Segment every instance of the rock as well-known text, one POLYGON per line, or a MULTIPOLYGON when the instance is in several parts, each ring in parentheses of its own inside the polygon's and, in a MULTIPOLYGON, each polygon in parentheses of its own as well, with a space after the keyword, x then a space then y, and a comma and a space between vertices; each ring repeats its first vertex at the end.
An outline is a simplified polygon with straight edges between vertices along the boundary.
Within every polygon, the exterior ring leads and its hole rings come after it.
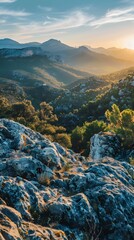
POLYGON ((58 220, 58 223, 61 224, 76 228, 85 229, 85 231, 89 228, 91 224, 96 225, 97 225, 98 221, 97 215, 96 214, 90 204, 86 196, 85 195, 80 193, 68 198, 66 197, 61 196, 58 198, 52 201, 46 205, 46 210, 43 214, 49 217, 49 223, 52 222, 54 222, 58 220))
POLYGON ((52 168, 61 168, 61 164, 60 160, 61 156, 56 149, 55 149, 51 147, 46 147, 45 149, 38 154, 38 159, 44 163, 45 164, 51 167, 52 168))
MULTIPOLYGON (((134 233, 134 225, 133 221, 134 217, 134 167, 122 159, 122 162, 106 156, 117 157, 120 146, 120 141, 115 134, 101 133, 94 136, 91 141, 92 143, 91 154, 94 159, 84 158, 70 150, 65 149, 56 143, 52 143, 41 135, 22 125, 3 118, 0 122, 0 217, 0 239, 15 240, 31 239, 40 240, 44 239, 49 240, 55 239, 60 240, 87 240, 91 239, 108 240, 129 240, 133 239, 134 233)), ((133 150, 131 149, 128 154, 133 157, 133 150)))
POLYGON ((76 175, 69 180, 69 189, 72 194, 77 194, 83 192, 86 196, 91 205, 96 213, 97 213, 99 224, 101 231, 100 235, 100 239, 107 240, 115 239, 119 240, 131 239, 134 232, 133 229, 133 209, 134 205, 133 186, 133 181, 128 169, 129 163, 125 169, 124 164, 109 158, 104 158, 101 162, 95 163, 89 163, 89 169, 86 170, 84 174, 76 175), (108 230, 110 232, 108 235, 108 230))
POLYGON ((13 209, 14 208, 0 206, 0 223, 1 221, 0 230, 0 239, 3 240, 13 240, 32 239, 36 239, 41 240, 43 239, 48 240, 52 239, 63 240, 67 240, 67 238, 64 232, 60 230, 55 230, 51 228, 47 228, 27 222, 23 221, 21 216, 19 212, 13 209))
POLYGON ((109 132, 100 132, 99 134, 95 134, 91 139, 90 155, 92 159, 97 160, 102 159, 104 157, 111 157, 115 158, 118 157, 121 147, 121 143, 119 138, 116 135, 109 132))

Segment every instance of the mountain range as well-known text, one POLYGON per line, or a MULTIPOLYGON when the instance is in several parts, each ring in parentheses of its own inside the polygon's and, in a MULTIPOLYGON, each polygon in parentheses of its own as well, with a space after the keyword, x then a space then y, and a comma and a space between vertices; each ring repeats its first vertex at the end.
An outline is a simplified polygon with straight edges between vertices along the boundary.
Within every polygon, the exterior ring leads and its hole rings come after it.
POLYGON ((133 63, 134 59, 134 50, 125 48, 118 48, 114 47, 108 48, 107 49, 102 47, 97 48, 93 48, 89 46, 86 46, 88 49, 94 52, 107 55, 108 56, 113 56, 113 57, 129 61, 132 61, 133 63))
MULTIPOLYGON (((47 56, 51 61, 59 63, 63 65, 67 64, 68 66, 77 68, 81 71, 87 72, 93 74, 106 74, 123 69, 123 68, 127 68, 134 65, 134 62, 132 56, 134 51, 128 50, 131 54, 131 58, 126 59, 122 57, 119 53, 121 49, 118 49, 118 53, 114 54, 114 50, 111 54, 106 50, 100 48, 96 49, 84 46, 81 46, 77 48, 72 47, 65 44, 60 41, 53 39, 51 39, 43 43, 34 42, 22 44, 11 39, 0 39, 0 58, 7 57, 5 58, 16 57, 29 57, 34 55, 43 56, 47 56)), ((121 51, 126 51, 125 49, 121 51)))

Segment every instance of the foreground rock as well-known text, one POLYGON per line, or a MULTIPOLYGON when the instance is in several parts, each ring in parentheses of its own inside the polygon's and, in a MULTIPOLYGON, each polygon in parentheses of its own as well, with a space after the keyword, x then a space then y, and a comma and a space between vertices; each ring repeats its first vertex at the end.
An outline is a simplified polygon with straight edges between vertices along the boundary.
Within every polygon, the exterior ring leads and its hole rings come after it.
POLYGON ((0 121, 0 239, 9 239, 17 240, 28 239, 33 240, 52 239, 87 240, 91 239, 110 240, 129 240, 133 239, 134 233, 134 187, 133 189, 134 167, 125 162, 120 162, 108 157, 100 160, 92 161, 86 160, 75 154, 72 151, 66 150, 57 143, 52 143, 41 135, 15 122, 4 119, 0 121))

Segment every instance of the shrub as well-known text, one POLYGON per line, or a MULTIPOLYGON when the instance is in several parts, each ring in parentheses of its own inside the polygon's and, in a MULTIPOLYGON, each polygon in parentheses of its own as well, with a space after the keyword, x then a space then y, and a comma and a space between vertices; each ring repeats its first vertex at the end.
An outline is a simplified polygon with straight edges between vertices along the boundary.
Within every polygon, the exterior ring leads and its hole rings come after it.
POLYGON ((100 121, 96 120, 89 123, 87 122, 86 121, 85 126, 84 139, 84 143, 87 143, 93 135, 98 133, 102 131, 106 131, 105 130, 107 126, 105 122, 104 121, 100 121))
POLYGON ((90 138, 95 134, 105 130, 107 126, 105 122, 96 120, 95 121, 89 122, 85 122, 83 126, 81 127, 76 127, 73 131, 71 137, 72 144, 74 151, 82 152, 84 151, 87 156, 89 154, 90 144, 90 138))
POLYGON ((83 143, 85 128, 83 127, 78 127, 78 126, 72 131, 71 138, 72 146, 74 150, 74 151, 79 152, 81 151, 83 147, 83 143))
POLYGON ((58 133, 57 135, 56 133, 55 140, 56 141, 64 147, 67 148, 71 148, 72 144, 71 143, 71 139, 69 134, 63 133, 58 133))

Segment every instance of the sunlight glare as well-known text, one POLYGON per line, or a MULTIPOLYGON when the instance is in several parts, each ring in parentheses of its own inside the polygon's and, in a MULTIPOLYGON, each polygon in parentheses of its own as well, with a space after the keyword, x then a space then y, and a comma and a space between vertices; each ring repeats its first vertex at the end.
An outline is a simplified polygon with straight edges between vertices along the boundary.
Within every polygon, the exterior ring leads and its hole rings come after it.
POLYGON ((125 43, 125 47, 129 49, 133 49, 134 51, 134 38, 130 38, 132 39, 127 39, 125 43))

